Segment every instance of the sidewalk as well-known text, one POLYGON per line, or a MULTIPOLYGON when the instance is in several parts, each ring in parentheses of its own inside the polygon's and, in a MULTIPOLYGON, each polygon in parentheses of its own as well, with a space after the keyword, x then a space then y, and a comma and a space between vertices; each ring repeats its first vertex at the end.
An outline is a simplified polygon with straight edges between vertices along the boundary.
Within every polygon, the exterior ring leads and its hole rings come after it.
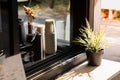
MULTIPOLYGON (((105 52, 103 57, 106 59, 108 59, 120 62, 120 24, 118 27, 118 24, 116 23, 113 24, 117 24, 117 26, 108 26, 106 32, 105 41, 112 43, 106 48, 105 47, 105 52)), ((120 23, 120 22, 119 21, 119 23, 120 23)))

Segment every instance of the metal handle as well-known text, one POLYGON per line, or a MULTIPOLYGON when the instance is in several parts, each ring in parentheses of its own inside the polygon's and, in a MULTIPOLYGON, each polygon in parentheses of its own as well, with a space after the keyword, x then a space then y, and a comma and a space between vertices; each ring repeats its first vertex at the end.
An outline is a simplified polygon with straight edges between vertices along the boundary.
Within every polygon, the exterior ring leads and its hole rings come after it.
POLYGON ((1 50, 0 52, 0 56, 4 55, 4 50, 1 50))

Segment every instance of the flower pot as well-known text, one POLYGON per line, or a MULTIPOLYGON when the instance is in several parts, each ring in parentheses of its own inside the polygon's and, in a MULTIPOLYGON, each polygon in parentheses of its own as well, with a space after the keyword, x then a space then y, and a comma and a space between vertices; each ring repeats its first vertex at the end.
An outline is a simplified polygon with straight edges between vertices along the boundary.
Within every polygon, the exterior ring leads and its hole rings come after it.
POLYGON ((104 50, 99 51, 101 52, 94 53, 86 52, 88 63, 88 65, 94 66, 98 66, 101 65, 103 53, 104 53, 104 50))

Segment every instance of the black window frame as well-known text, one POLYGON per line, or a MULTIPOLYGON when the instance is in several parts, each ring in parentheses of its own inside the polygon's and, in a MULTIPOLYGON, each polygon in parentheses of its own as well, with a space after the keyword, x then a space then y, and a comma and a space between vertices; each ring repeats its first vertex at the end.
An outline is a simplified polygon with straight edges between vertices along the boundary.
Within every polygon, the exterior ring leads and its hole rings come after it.
MULTIPOLYGON (((62 73, 67 70, 77 65, 83 61, 87 59, 86 58, 85 55, 83 59, 83 55, 81 58, 79 58, 82 53, 83 51, 84 53, 84 47, 82 47, 73 43, 74 38, 78 37, 79 31, 78 29, 82 26, 80 25, 86 25, 85 20, 86 17, 89 21, 89 6, 90 0, 70 0, 70 6, 71 4, 70 9, 70 47, 65 48, 65 52, 64 53, 60 53, 56 55, 52 55, 54 56, 48 58, 33 66, 29 68, 25 69, 26 76, 29 78, 34 76, 35 73, 35 75, 39 73, 40 74, 49 70, 58 65, 59 65, 60 65, 65 61, 69 61, 69 59, 71 59, 71 63, 70 64, 72 64, 71 66, 67 67, 65 67, 69 64, 67 62, 66 63, 66 65, 62 65, 64 69, 64 70, 61 69, 59 73, 58 71, 57 74, 51 75, 50 78, 52 78, 52 76, 55 76, 62 73), (76 57, 77 56, 79 57, 76 57), (80 60, 81 59, 83 60, 80 60)), ((6 2, 9 6, 7 7, 9 15, 8 18, 9 16, 9 23, 7 24, 11 24, 10 25, 8 29, 9 31, 9 36, 8 38, 10 42, 10 46, 9 47, 11 51, 9 54, 12 55, 16 55, 14 54, 19 53, 18 31, 17 25, 18 27, 17 17, 18 19, 17 6, 18 8, 17 0, 3 0, 0 2, 6 2)), ((46 77, 43 75, 41 75, 41 78, 46 77)), ((61 67, 58 66, 57 70, 58 69, 61 67)), ((51 71, 50 71, 48 72, 55 73, 51 71)))
POLYGON ((5 53, 6 57, 9 57, 19 53, 18 38, 18 32, 17 25, 18 27, 17 20, 17 7, 13 7, 16 6, 17 6, 17 4, 16 0, 8 1, 10 0, 0 0, 1 12, 1 20, 2 26, 1 24, 2 29, 0 33, 0 50, 4 50, 2 51, 5 53))
MULTIPOLYGON (((38 74, 41 74, 41 73, 46 71, 60 64, 65 61, 69 60, 71 58, 80 54, 82 54, 83 51, 84 53, 84 47, 82 47, 73 43, 74 38, 76 38, 77 37, 79 33, 79 29, 81 26, 81 25, 85 26, 84 25, 86 26, 85 18, 87 18, 89 21, 89 2, 91 1, 87 0, 70 0, 70 6, 71 4, 70 11, 70 26, 71 24, 70 29, 70 47, 65 49, 67 50, 63 53, 58 54, 48 58, 42 61, 41 62, 41 63, 36 65, 33 67, 30 68, 32 69, 26 69, 27 76, 29 76, 28 79, 29 78, 30 78, 34 76, 35 75, 30 76, 28 75, 31 75, 31 73, 35 73, 36 72, 38 71, 38 74), (70 54, 65 54, 68 53, 70 54)), ((41 79, 45 78, 47 76, 48 77, 55 76, 65 71, 66 70, 68 70, 68 69, 73 67, 78 64, 81 63, 81 62, 86 60, 86 59, 85 55, 83 60, 78 60, 78 62, 77 62, 73 60, 74 61, 74 65, 73 65, 70 67, 69 68, 64 66, 65 70, 63 70, 62 70, 54 75, 53 75, 50 76, 46 74, 46 76, 43 75, 41 77, 41 79)), ((59 66, 58 68, 60 68, 59 66)), ((50 72, 52 73, 52 71, 50 72)), ((53 73, 54 74, 54 71, 53 73)), ((35 74, 36 75, 37 73, 35 74)))

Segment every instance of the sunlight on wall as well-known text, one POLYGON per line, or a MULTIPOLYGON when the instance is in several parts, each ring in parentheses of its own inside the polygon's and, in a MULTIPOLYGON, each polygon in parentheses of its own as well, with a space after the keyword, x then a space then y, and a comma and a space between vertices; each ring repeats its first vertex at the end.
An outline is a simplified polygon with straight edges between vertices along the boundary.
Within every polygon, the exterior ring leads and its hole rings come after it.
POLYGON ((101 0, 101 8, 107 9, 111 9, 120 10, 120 0, 101 0), (108 5, 108 3, 109 3, 109 4, 108 5), (112 6, 111 7, 111 5, 112 5, 112 6))

